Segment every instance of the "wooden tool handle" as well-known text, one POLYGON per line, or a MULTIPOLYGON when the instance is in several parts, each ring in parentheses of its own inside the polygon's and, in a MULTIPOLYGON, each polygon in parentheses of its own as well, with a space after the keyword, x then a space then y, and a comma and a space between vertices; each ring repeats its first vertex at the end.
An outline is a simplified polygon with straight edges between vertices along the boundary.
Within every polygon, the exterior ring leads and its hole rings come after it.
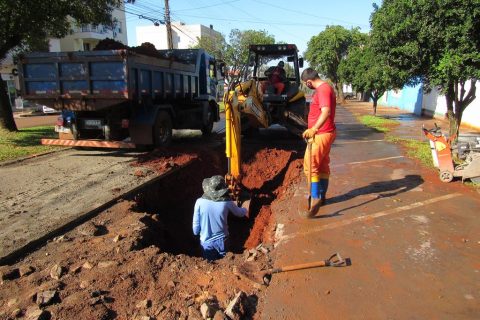
POLYGON ((292 265, 274 269, 273 268, 272 273, 276 273, 290 271, 305 269, 319 267, 324 267, 327 265, 326 261, 322 260, 324 261, 319 261, 315 262, 307 263, 292 265))

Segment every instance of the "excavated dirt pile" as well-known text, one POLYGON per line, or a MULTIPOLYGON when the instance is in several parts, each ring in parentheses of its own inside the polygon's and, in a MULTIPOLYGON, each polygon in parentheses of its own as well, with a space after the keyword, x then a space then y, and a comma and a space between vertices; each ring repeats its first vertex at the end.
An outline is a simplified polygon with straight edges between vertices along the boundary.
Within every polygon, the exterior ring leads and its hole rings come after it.
POLYGON ((260 270, 272 267, 272 233, 274 228, 270 205, 289 190, 289 186, 299 177, 301 168, 300 154, 294 149, 279 149, 245 145, 244 185, 253 192, 250 220, 232 218, 229 222, 232 250, 224 259, 211 263, 201 259, 198 240, 192 235, 191 224, 194 202, 202 194, 201 183, 203 178, 216 174, 224 174, 226 166, 223 150, 209 151, 192 149, 188 154, 172 151, 159 150, 138 161, 165 176, 155 184, 151 185, 131 199, 124 199, 86 223, 55 239, 14 265, 0 267, 0 319, 195 319, 216 318, 248 319, 260 317, 263 286, 233 272, 245 263, 255 263, 260 270))

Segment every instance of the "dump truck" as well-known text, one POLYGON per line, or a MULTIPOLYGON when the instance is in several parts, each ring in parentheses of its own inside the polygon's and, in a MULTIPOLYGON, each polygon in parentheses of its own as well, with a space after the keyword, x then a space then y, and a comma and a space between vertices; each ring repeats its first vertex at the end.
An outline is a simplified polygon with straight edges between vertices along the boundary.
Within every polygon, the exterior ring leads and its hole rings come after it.
POLYGON ((201 49, 186 49, 158 50, 152 54, 140 54, 128 49, 78 52, 68 52, 30 53, 19 58, 19 78, 23 98, 62 111, 55 129, 59 134, 59 139, 43 139, 42 144, 66 145, 73 146, 134 148, 140 146, 165 146, 170 143, 173 129, 200 129, 204 135, 211 133, 214 123, 220 119, 217 98, 217 84, 222 78, 224 65, 201 49))
POLYGON ((228 172, 226 176, 226 180, 233 195, 237 202, 242 202, 243 187, 241 181, 242 177, 241 166, 242 161, 241 154, 241 146, 242 138, 254 135, 259 128, 267 128, 275 124, 283 126, 291 133, 300 136, 306 128, 309 106, 306 100, 304 91, 300 90, 301 84, 299 69, 303 67, 303 58, 298 57, 298 50, 295 44, 278 44, 264 45, 249 45, 249 57, 244 68, 244 74, 230 83, 228 90, 224 96, 226 128, 226 154, 228 161, 228 172))

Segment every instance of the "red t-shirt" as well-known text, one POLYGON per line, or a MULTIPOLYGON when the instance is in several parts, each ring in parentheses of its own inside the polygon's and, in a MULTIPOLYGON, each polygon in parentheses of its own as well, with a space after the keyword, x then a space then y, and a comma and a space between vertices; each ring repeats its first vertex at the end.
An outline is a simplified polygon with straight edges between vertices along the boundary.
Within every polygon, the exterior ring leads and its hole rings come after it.
POLYGON ((334 91, 330 85, 326 83, 322 83, 319 87, 316 88, 310 104, 310 108, 308 116, 308 128, 313 127, 321 114, 321 107, 330 107, 330 115, 323 124, 318 130, 317 133, 333 132, 336 129, 334 121, 335 116, 336 102, 336 97, 334 91))

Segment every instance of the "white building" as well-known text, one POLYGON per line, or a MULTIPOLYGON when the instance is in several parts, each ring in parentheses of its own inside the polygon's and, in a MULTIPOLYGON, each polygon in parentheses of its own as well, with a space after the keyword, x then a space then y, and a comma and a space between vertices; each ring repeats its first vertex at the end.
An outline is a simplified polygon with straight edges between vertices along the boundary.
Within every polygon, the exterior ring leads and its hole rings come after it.
POLYGON ((49 40, 50 52, 71 51, 90 51, 97 45, 99 41, 106 38, 110 38, 120 42, 126 45, 128 44, 127 37, 126 18, 124 10, 124 6, 123 3, 119 9, 115 9, 112 13, 112 18, 115 23, 114 28, 101 25, 93 26, 95 25, 76 25, 74 24, 73 33, 61 39, 53 38, 49 40))
MULTIPOLYGON (((208 27, 199 24, 187 25, 181 22, 171 22, 172 30, 172 38, 173 48, 178 49, 186 49, 190 48, 198 43, 198 38, 210 36, 211 38, 221 36, 220 32, 214 30, 212 25, 208 27)), ((140 26, 136 27, 136 36, 137 46, 138 46, 145 42, 149 42, 155 45, 156 49, 168 49, 167 33, 165 25, 153 26, 140 26)))

